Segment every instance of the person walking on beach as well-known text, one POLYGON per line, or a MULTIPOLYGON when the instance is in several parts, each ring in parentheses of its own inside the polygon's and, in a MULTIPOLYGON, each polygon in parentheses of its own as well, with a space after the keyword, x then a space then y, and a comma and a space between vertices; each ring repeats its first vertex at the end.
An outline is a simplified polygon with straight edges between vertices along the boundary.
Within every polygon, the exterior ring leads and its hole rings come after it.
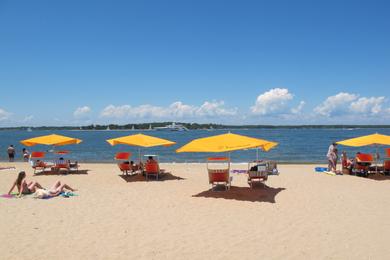
POLYGON ((337 144, 335 143, 333 143, 329 146, 327 154, 328 164, 328 171, 332 171, 335 172, 336 170, 337 151, 337 144))
POLYGON ((9 161, 12 162, 14 161, 15 153, 15 147, 14 149, 13 145, 11 145, 7 148, 8 158, 9 156, 9 161))

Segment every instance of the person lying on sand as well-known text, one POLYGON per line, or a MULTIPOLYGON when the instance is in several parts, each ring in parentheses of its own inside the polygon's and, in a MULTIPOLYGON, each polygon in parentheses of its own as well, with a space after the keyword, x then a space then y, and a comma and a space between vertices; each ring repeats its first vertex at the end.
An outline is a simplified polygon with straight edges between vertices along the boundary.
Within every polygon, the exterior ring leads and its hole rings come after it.
POLYGON ((59 195, 67 190, 74 192, 77 189, 74 189, 68 185, 60 182, 61 181, 57 181, 49 190, 43 189, 37 189, 35 193, 34 194, 36 198, 45 198, 54 197, 59 195))
POLYGON ((35 192, 37 188, 43 189, 42 188, 42 187, 38 182, 32 181, 31 182, 27 181, 26 177, 26 173, 24 171, 20 171, 22 172, 19 172, 17 179, 16 179, 8 193, 9 195, 13 191, 16 186, 18 190, 18 194, 19 198, 22 194, 31 194, 35 192))

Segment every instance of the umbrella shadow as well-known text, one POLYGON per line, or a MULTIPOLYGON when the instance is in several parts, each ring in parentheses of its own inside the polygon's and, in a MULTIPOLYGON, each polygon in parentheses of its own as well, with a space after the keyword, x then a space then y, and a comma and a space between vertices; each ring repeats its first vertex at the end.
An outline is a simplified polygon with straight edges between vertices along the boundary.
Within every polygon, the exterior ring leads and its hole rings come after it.
MULTIPOLYGON (((141 182, 156 181, 155 177, 153 176, 146 180, 145 176, 144 176, 141 174, 133 174, 131 175, 119 175, 119 177, 120 177, 127 182, 141 182)), ((159 177, 157 181, 164 181, 179 180, 183 180, 186 178, 179 177, 167 172, 159 177)))
POLYGON ((376 181, 386 181, 390 180, 390 176, 386 175, 378 174, 372 174, 374 175, 369 175, 368 179, 376 181))
POLYGON ((253 187, 254 188, 246 187, 239 187, 233 186, 227 191, 214 191, 211 189, 192 196, 193 197, 216 198, 221 198, 230 200, 234 200, 256 202, 262 202, 275 203, 275 197, 282 191, 286 188, 276 188, 270 187, 264 184, 260 184, 253 187))
POLYGON ((70 171, 69 172, 60 170, 61 171, 45 171, 37 172, 33 175, 36 176, 44 176, 61 175, 87 175, 89 170, 87 169, 82 169, 84 170, 70 171))

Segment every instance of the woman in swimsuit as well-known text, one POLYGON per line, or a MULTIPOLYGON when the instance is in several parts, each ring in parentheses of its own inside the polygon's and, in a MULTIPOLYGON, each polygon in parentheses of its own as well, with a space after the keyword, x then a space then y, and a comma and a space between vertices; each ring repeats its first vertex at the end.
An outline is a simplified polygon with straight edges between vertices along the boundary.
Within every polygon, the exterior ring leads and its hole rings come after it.
POLYGON ((24 171, 20 171, 22 172, 19 172, 18 176, 13 185, 9 191, 8 194, 12 194, 11 193, 15 187, 16 186, 18 190, 18 194, 19 198, 22 194, 30 194, 35 192, 37 188, 42 189, 42 186, 38 183, 34 181, 28 182, 26 179, 26 174, 24 171))

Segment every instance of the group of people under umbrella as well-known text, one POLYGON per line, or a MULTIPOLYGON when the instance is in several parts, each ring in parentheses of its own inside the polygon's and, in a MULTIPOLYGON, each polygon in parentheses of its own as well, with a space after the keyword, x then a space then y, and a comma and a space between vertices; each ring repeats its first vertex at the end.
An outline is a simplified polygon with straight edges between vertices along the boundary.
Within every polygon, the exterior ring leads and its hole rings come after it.
MULTIPOLYGON (((211 175, 215 174, 215 183, 220 181, 230 185, 229 173, 230 171, 230 153, 237 150, 256 149, 261 149, 267 152, 279 143, 262 139, 235 134, 230 132, 223 134, 201 138, 193 140, 176 150, 177 153, 188 152, 221 153, 227 153, 228 157, 220 157, 210 158, 210 161, 227 161, 228 167, 222 171, 214 170, 209 170, 209 182, 214 185, 211 175)), ((139 133, 139 134, 132 135, 106 140, 111 145, 127 145, 139 147, 139 160, 138 169, 145 168, 145 165, 142 165, 141 154, 141 148, 145 148, 159 146, 171 146, 177 143, 172 141, 139 133)), ((55 147, 72 144, 78 144, 82 141, 80 139, 53 134, 42 136, 24 140, 20 142, 27 146, 42 145, 46 145, 55 147)), ((378 134, 369 135, 337 142, 337 144, 351 146, 365 146, 369 145, 374 146, 378 149, 379 145, 390 145, 390 136, 378 134)), ((260 167, 264 165, 258 164, 258 172, 271 171, 275 169, 264 169, 260 167)), ((254 175, 254 177, 262 181, 266 180, 266 175, 254 175)), ((157 171, 157 179, 160 172, 159 168, 153 167, 153 171, 157 171)), ((153 158, 149 158, 149 161, 153 162, 153 158)), ((70 164, 64 167, 69 169, 70 164)), ((248 171, 257 171, 252 169, 248 169, 248 171)), ((276 168, 276 163, 271 167, 276 168)), ((42 165, 43 169, 46 166, 42 165)))

